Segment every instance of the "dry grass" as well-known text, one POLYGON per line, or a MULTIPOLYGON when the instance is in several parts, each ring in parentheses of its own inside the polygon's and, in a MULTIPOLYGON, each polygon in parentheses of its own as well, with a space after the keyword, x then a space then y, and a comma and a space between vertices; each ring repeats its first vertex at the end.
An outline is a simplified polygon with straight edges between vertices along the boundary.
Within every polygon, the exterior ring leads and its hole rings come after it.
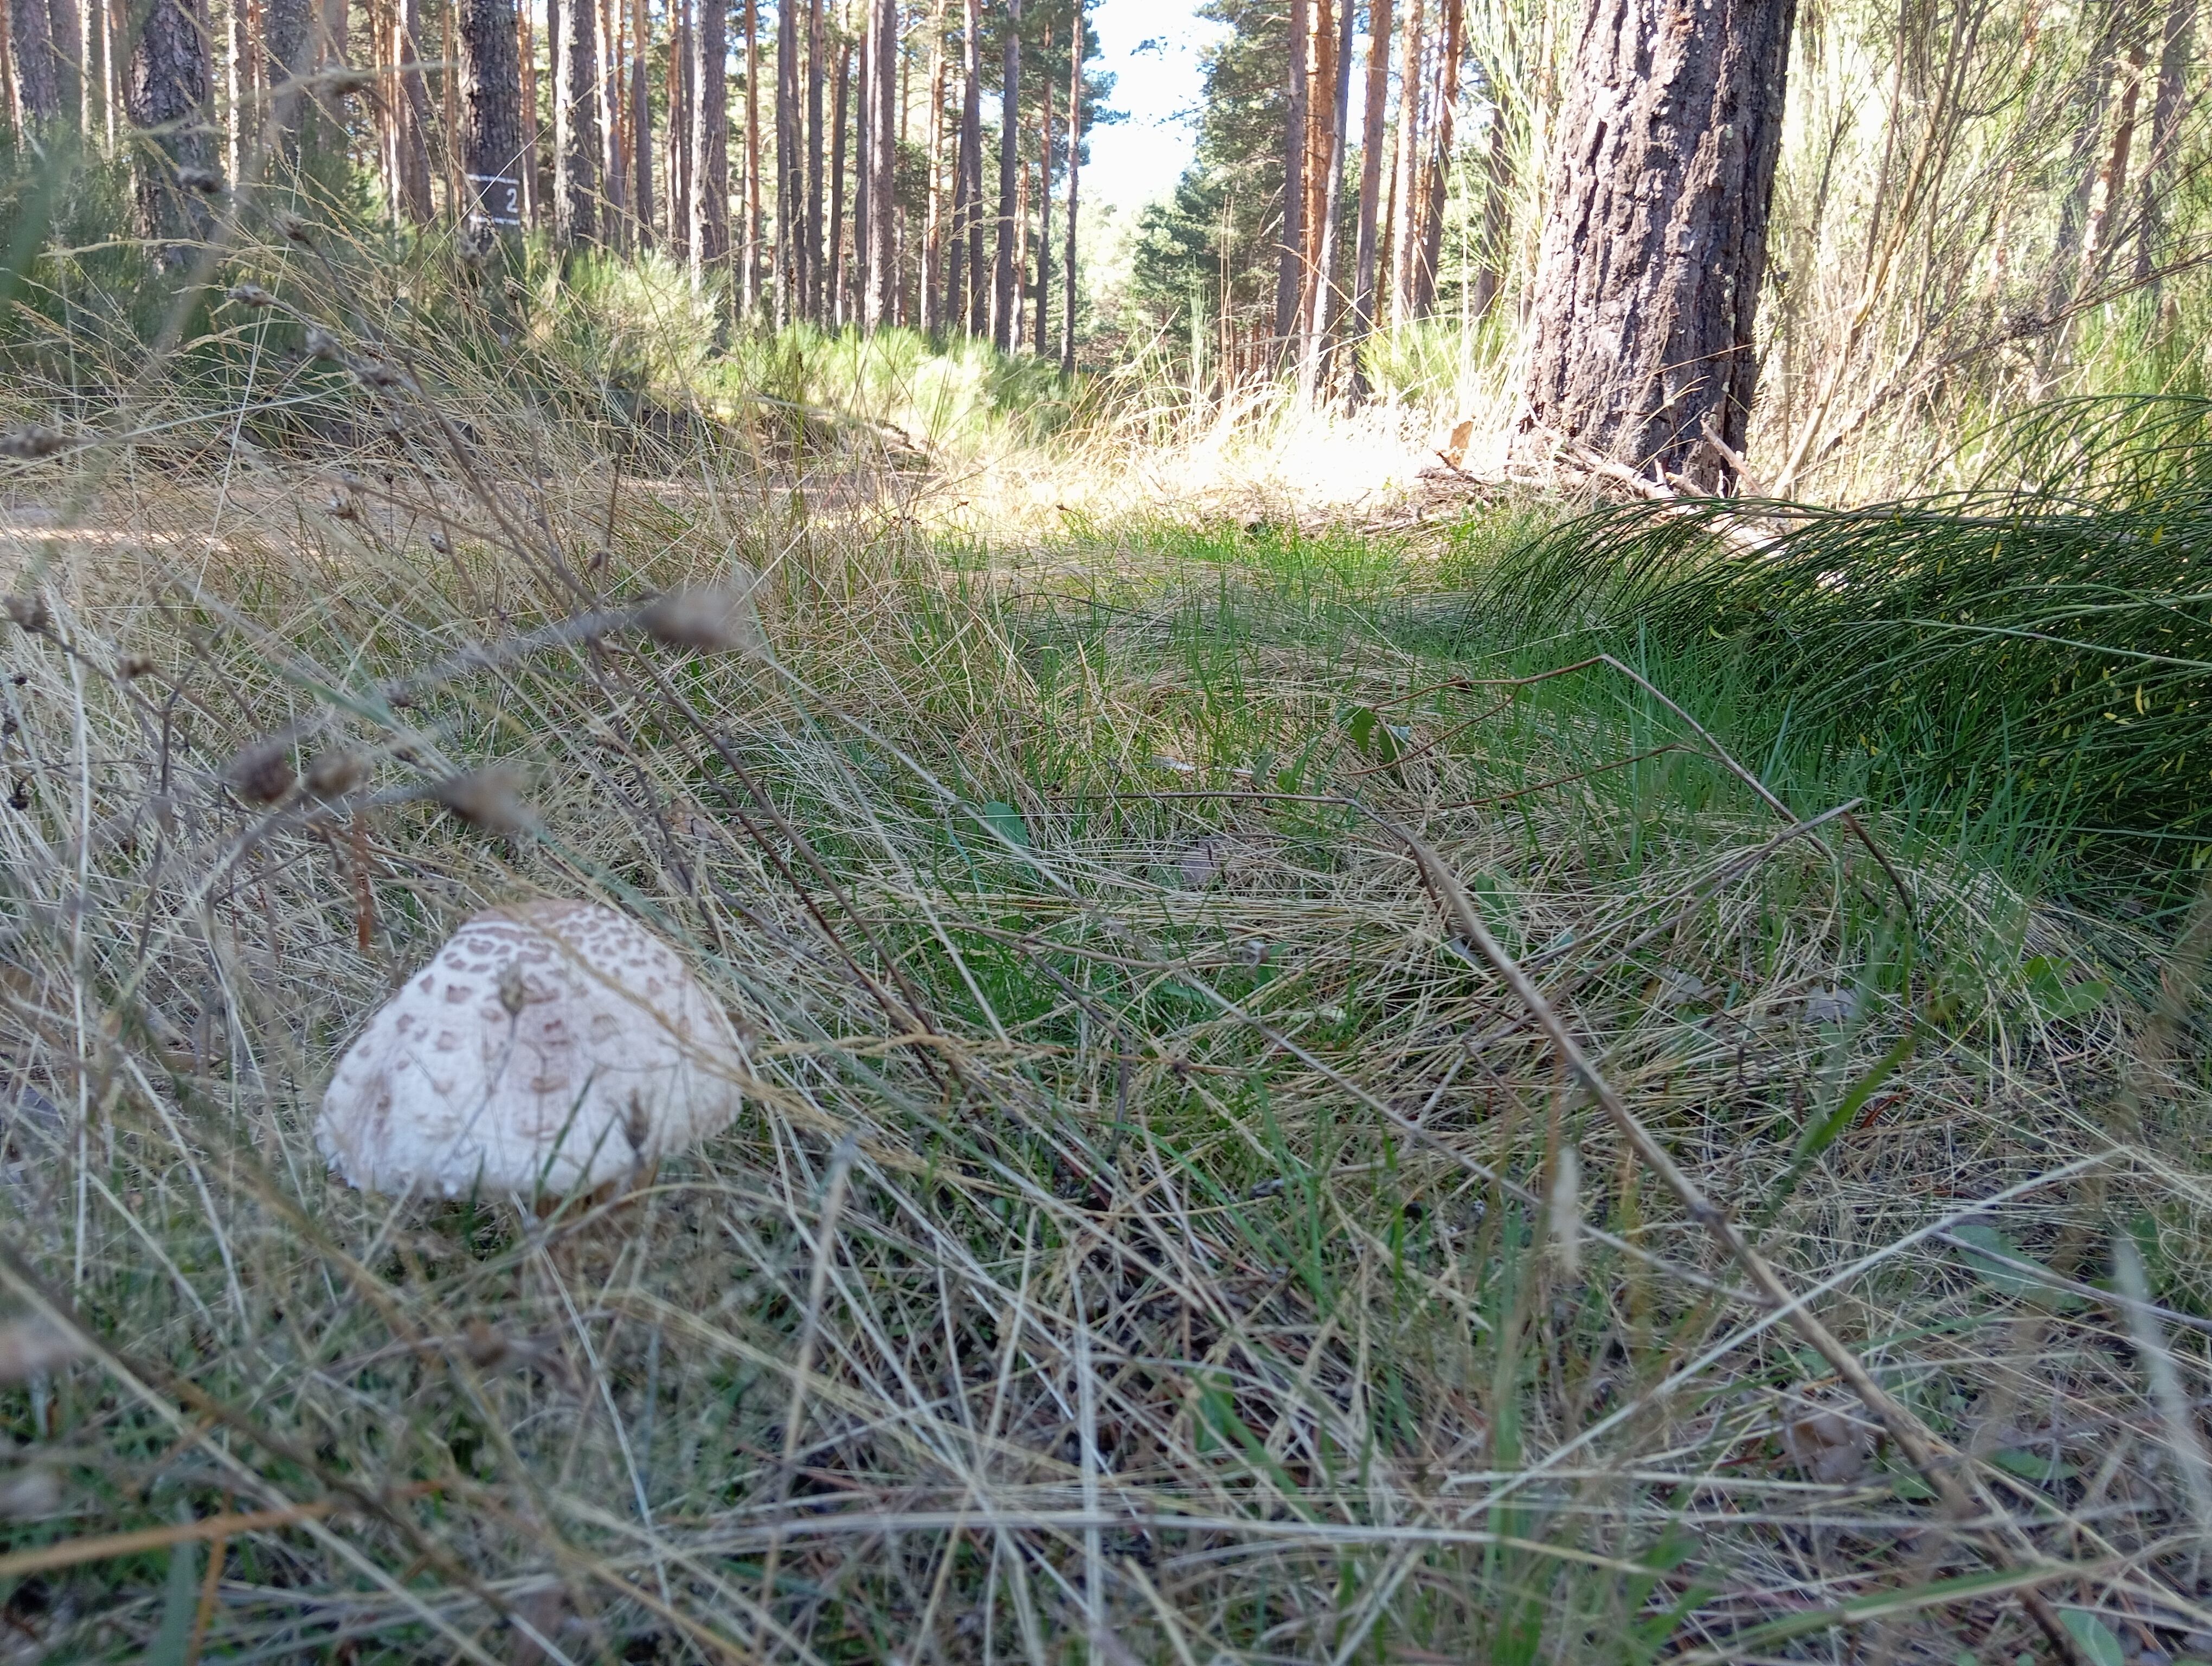
MULTIPOLYGON (((2162 944, 2127 921, 2079 921, 1867 812, 1913 897, 1830 825, 1778 840, 1787 824, 1742 791, 1695 736, 1639 692, 1594 673, 1517 692, 1421 648, 1425 560, 1230 537, 1228 560, 1176 557, 1167 510, 1030 545, 979 550, 941 534, 988 506, 942 472, 885 471, 864 446, 638 439, 617 467, 592 429, 547 420, 460 367, 348 397, 397 417, 313 464, 219 447, 184 462, 156 441, 12 465, 0 574, 33 629, 4 628, 1 1646, 21 1659, 2003 1659, 2046 1646, 2020 1605, 2031 1587, 2069 1612, 2084 1657, 2211 1651, 2201 1454, 2211 1196, 2193 1031, 2159 1012, 2162 944), (543 1221, 498 1199, 396 1205, 323 1173, 306 1128, 336 1053, 394 982, 475 909, 521 894, 599 897, 677 941, 757 1037, 744 1121, 635 1196, 543 1221), (1530 1016, 1441 914, 1407 850, 1352 800, 1417 830, 1674 1159, 1747 1229, 1885 1387, 1962 1456, 1962 1477, 2002 1553, 1992 1564, 1575 1088, 1530 1016), (702 654, 656 641, 630 611, 665 586, 760 574, 769 656, 702 654), (240 757, 282 736, 297 767, 348 749, 362 777, 329 800, 252 801, 240 757), (527 824, 474 830, 439 807, 454 778, 497 765, 520 771, 527 824), (2098 1289, 2125 1233, 2142 1262, 2142 1301, 2098 1289)), ((2185 1012, 2191 952, 2165 971, 2167 1004, 2185 1012)))

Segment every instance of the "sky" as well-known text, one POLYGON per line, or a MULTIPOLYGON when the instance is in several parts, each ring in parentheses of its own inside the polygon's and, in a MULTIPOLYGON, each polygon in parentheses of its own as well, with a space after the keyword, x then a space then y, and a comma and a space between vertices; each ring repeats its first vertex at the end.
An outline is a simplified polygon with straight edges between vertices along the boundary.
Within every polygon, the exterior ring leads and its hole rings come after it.
POLYGON ((1193 119, 1202 89, 1201 52, 1226 30, 1194 16, 1194 0, 1094 0, 1089 14, 1103 52, 1094 64, 1118 76, 1110 106, 1126 113, 1124 122, 1093 129, 1081 186, 1085 198, 1129 211, 1167 197, 1191 158, 1194 142, 1193 119))

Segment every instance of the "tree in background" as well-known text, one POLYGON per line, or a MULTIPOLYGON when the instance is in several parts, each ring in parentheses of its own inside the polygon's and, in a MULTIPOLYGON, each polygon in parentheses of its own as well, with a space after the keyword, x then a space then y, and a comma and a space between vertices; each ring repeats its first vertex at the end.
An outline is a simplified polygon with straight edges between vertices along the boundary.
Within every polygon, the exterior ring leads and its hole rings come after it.
POLYGON ((1018 132, 1019 117, 1021 0, 1006 0, 1007 24, 1002 46, 1003 63, 1000 88, 1002 128, 1000 132, 997 236, 990 319, 991 340, 1001 351, 1012 352, 1018 344, 1017 223, 1016 185, 1019 165, 1018 132))
POLYGON ((470 212, 496 228, 518 228, 521 223, 520 78, 515 11, 513 0, 458 0, 461 59, 461 147, 470 212))
POLYGON ((554 68, 555 227, 556 240, 564 245, 588 244, 597 237, 599 158, 597 33, 590 0, 549 0, 554 68))
POLYGON ((211 88, 210 31, 204 0, 153 0, 131 51, 125 82, 125 113, 137 137, 137 202, 141 234, 161 243, 163 264, 175 267, 189 258, 188 240, 205 237, 211 222, 208 192, 215 184, 213 133, 203 117, 211 88))
POLYGON ((37 134, 49 129, 62 117, 61 82, 65 66, 58 46, 47 0, 9 0, 10 42, 15 71, 16 103, 27 125, 37 134))
POLYGON ((1765 264, 1795 0, 1589 0, 1559 131, 1583 137, 1559 149, 1534 288, 1534 331, 1526 391, 1525 444, 1541 451, 1561 441, 1656 479, 1710 492, 1729 489, 1738 476, 1758 365, 1753 328, 1765 264))

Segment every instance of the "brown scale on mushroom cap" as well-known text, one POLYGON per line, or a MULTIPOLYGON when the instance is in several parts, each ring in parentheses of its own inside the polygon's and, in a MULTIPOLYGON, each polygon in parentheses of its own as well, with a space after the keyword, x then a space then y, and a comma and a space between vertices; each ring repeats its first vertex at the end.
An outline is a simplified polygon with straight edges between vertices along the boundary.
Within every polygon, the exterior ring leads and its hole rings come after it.
POLYGON ((316 1125, 317 1143, 332 1168, 356 1187, 387 1193, 560 1195, 596 1189, 712 1135, 737 1116, 745 1051, 729 1020, 671 947, 624 915, 598 905, 550 899, 493 909, 473 917, 378 1012, 337 1064, 316 1125))

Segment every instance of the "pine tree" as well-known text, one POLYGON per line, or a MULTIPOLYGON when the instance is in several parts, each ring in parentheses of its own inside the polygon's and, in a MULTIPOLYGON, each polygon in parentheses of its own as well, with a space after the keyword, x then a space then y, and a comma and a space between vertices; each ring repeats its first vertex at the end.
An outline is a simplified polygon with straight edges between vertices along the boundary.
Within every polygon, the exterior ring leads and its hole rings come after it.
POLYGON ((519 168, 521 144, 519 68, 514 0, 459 0, 463 116, 461 142, 470 210, 496 227, 518 227, 522 220, 519 168))
POLYGON ((994 277, 991 331, 993 342, 1001 351, 1012 352, 1018 344, 1018 219, 1016 198, 1019 163, 1019 109, 1021 0, 1006 0, 1007 27, 1003 48, 997 246, 994 277))
POLYGON ((1708 492, 1730 489, 1743 447, 1757 368, 1753 332, 1784 108, 1784 79, 1796 0, 1589 0, 1559 131, 1592 136, 1589 142, 1559 148, 1534 288, 1534 328, 1522 447, 1544 455, 1562 441, 1661 480, 1708 492))
POLYGON ((205 237, 212 221, 204 187, 214 180, 212 134, 202 119, 210 90, 210 32, 204 0, 153 0, 131 50, 125 88, 125 114, 143 136, 137 172, 137 209, 142 234, 161 243, 161 258, 166 266, 179 266, 190 257, 186 241, 205 237))
POLYGON ((555 218, 556 240, 565 245, 589 243, 598 235, 597 183, 599 159, 597 33, 592 0, 558 0, 557 30, 553 41, 555 64, 555 218))
MULTIPOLYGON (((695 284, 702 279, 704 271, 727 260, 730 240, 728 218, 729 180, 726 0, 700 0, 693 33, 695 55, 687 76, 691 88, 690 147, 689 246, 695 284)), ((749 64, 755 11, 748 0, 747 18, 749 64)), ((749 111, 752 108, 749 69, 749 111)), ((757 204, 757 183, 752 200, 757 204)))
POLYGON ((1361 173, 1355 250, 1353 292, 1348 331, 1351 367, 1348 393, 1355 403, 1365 397, 1367 386, 1363 350, 1375 324, 1378 270, 1378 242, 1389 87, 1389 60, 1393 24, 1391 0, 1370 0, 1370 44, 1364 100, 1361 173))

